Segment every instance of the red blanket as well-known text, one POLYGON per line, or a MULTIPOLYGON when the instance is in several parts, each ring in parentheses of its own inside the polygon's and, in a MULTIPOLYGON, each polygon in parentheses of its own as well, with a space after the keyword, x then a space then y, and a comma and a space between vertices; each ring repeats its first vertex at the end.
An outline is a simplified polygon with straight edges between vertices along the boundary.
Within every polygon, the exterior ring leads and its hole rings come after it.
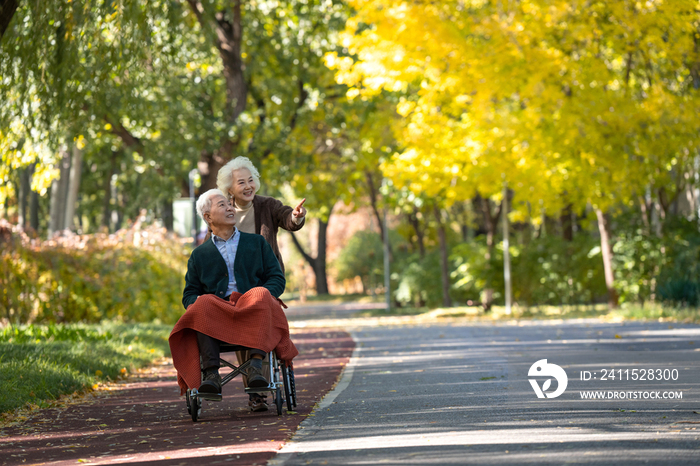
POLYGON ((273 297, 266 288, 256 287, 243 294, 234 292, 228 301, 213 295, 201 295, 194 304, 189 306, 186 312, 179 320, 170 334, 169 341, 173 362, 178 374, 178 382, 183 396, 187 388, 199 388, 201 380, 200 373, 200 363, 196 332, 200 332, 227 343, 258 349, 268 352, 274 349, 279 359, 289 362, 297 355, 298 351, 290 338, 288 323, 280 301, 273 297))

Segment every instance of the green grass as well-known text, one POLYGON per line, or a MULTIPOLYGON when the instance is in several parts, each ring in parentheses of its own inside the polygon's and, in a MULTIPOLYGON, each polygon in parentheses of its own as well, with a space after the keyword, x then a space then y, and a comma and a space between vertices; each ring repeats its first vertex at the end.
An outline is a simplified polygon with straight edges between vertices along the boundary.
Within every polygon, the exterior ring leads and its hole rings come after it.
MULTIPOLYGON (((362 303, 375 302, 383 302, 385 296, 381 295, 373 296, 359 293, 357 294, 331 295, 319 295, 311 294, 307 295, 305 301, 308 303, 323 303, 336 304, 350 302, 358 302, 362 303)), ((287 303, 290 302, 296 305, 301 305, 298 293, 286 293, 281 296, 281 299, 287 303)))
POLYGON ((352 316, 355 317, 373 317, 396 316, 412 316, 424 314, 430 312, 430 309, 426 307, 405 307, 401 308, 393 307, 387 312, 385 308, 377 309, 370 309, 359 311, 352 316))
POLYGON ((97 383, 116 379, 135 369, 148 365, 155 359, 170 354, 167 339, 172 326, 151 324, 126 324, 105 323, 101 324, 56 324, 37 326, 6 327, 0 330, 0 414, 28 405, 48 406, 47 401, 56 399, 63 395, 86 389, 97 383))
POLYGON ((624 305, 619 309, 609 312, 612 317, 618 316, 627 319, 644 319, 672 321, 691 323, 700 323, 700 309, 696 308, 680 308, 655 305, 639 306, 641 305, 624 305))
POLYGON ((542 320, 557 319, 598 318, 632 320, 660 320, 693 323, 700 323, 700 309, 692 308, 677 308, 653 304, 642 305, 626 303, 617 309, 610 309, 604 304, 588 305, 540 306, 525 308, 514 306, 510 315, 506 314, 504 306, 494 306, 489 313, 484 313, 483 308, 474 306, 463 306, 436 309, 408 307, 404 308, 393 308, 388 312, 383 309, 377 309, 359 311, 352 316, 361 318, 372 317, 399 316, 422 316, 426 318, 462 318, 500 320, 519 319, 538 319, 542 320))

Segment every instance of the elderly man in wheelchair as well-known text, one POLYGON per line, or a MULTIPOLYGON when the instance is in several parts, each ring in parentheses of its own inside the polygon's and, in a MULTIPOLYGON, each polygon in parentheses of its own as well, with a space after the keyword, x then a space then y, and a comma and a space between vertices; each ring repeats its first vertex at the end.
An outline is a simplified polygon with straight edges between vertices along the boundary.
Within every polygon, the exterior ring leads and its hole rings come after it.
POLYGON ((289 337, 288 324, 279 297, 285 289, 285 277, 271 248, 262 236, 240 232, 236 227, 235 209, 221 190, 213 189, 201 195, 196 204, 197 212, 211 230, 211 238, 193 250, 189 259, 182 302, 186 310, 170 334, 169 343, 182 394, 187 394, 187 407, 195 422, 201 410, 201 400, 220 401, 223 385, 239 374, 244 376, 245 391, 250 395, 249 405, 254 412, 268 409, 262 393, 269 391, 276 395, 277 412, 281 414, 281 388, 285 391, 288 410, 296 404, 291 360, 299 353, 289 337), (237 351, 248 356, 236 366, 220 358, 221 351, 237 351), (222 378, 218 370, 222 364, 231 368, 231 372, 222 378))

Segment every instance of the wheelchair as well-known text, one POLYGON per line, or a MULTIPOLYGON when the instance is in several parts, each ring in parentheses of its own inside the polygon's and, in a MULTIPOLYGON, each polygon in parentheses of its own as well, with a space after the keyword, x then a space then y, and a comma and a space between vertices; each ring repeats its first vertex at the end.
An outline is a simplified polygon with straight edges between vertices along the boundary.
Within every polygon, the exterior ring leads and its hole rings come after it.
MULTIPOLYGON (((247 394, 271 392, 278 416, 282 414, 285 402, 288 412, 297 406, 294 373, 292 364, 288 368, 284 361, 278 359, 273 349, 263 361, 263 367, 267 365, 270 369, 270 379, 267 387, 245 388, 247 394), (284 391, 284 401, 282 397, 282 391, 284 391)), ((202 414, 202 400, 213 401, 222 401, 222 394, 211 394, 199 393, 197 389, 186 389, 186 403, 188 412, 195 423, 202 414)), ((250 365, 250 358, 238 367, 220 357, 221 368, 226 367, 230 368, 231 372, 222 376, 221 386, 223 386, 240 374, 246 374, 247 369, 250 365)), ((242 346, 220 343, 220 353, 228 352, 243 351, 250 349, 242 346)))

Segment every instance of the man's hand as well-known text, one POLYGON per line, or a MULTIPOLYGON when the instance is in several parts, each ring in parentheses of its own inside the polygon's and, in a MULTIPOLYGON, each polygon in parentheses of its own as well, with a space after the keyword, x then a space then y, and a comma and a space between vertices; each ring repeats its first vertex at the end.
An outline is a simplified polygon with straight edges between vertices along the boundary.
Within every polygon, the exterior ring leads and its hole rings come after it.
POLYGON ((306 199, 304 198, 295 208, 292 213, 292 216, 295 218, 300 219, 305 217, 307 212, 303 205, 306 199))

